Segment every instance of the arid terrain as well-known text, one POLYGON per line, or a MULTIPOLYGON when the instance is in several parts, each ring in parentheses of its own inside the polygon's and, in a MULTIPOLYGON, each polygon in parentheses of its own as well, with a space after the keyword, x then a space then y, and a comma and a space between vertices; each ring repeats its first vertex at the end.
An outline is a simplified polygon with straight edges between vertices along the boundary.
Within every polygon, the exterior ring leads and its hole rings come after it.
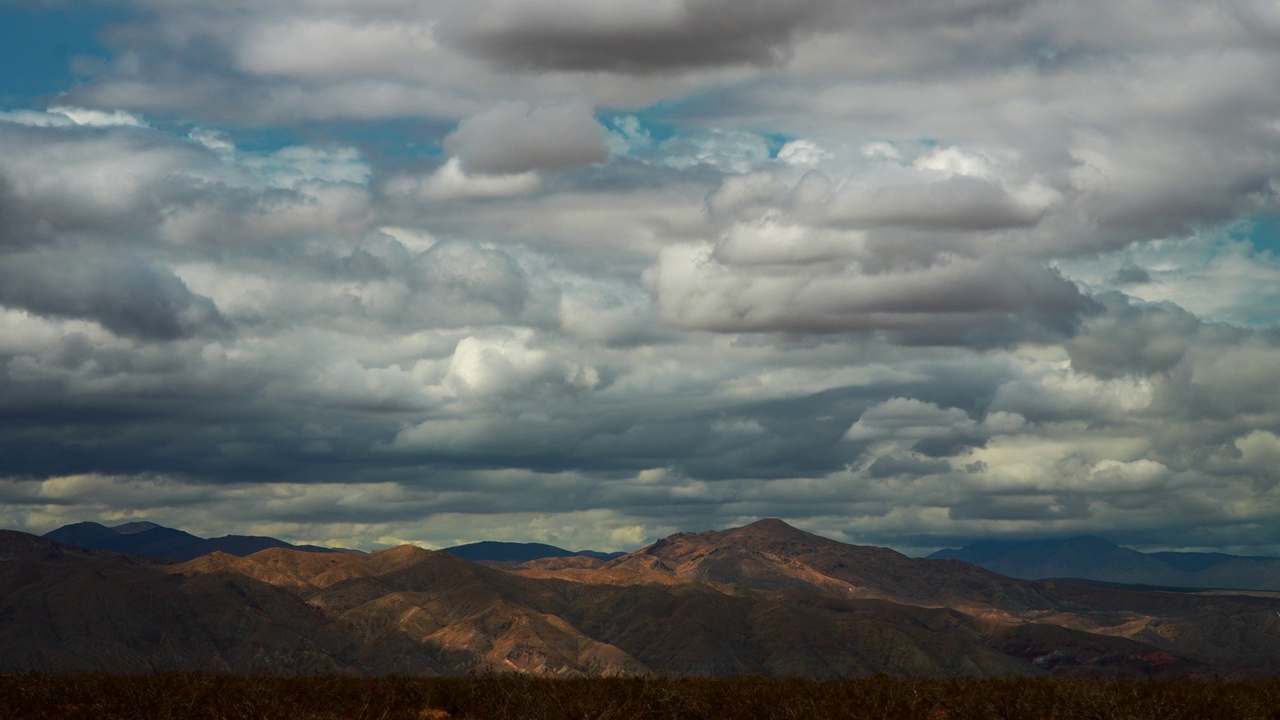
POLYGON ((550 558, 496 567, 405 545, 367 554, 310 552, 275 547, 242 558, 217 552, 179 563, 69 546, 17 532, 0 532, 0 668, 7 671, 140 672, 171 670, 276 674, 447 675, 514 671, 544 677, 639 675, 839 678, 883 673, 915 677, 1084 675, 1104 677, 1271 676, 1280 668, 1280 600, 1258 595, 1154 592, 1012 579, 961 561, 912 559, 888 549, 844 544, 798 530, 778 520, 765 520, 732 530, 677 534, 609 562, 589 557, 550 558))

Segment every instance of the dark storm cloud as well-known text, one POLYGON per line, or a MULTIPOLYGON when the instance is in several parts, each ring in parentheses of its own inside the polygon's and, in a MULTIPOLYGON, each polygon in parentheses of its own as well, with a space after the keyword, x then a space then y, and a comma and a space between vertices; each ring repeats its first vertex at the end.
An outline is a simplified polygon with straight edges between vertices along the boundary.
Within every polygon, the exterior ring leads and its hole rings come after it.
POLYGON ((951 464, 941 460, 930 460, 909 455, 903 456, 886 455, 877 458, 867 469, 867 475, 872 478, 882 478, 905 474, 921 476, 935 475, 951 471, 951 464))
POLYGON ((1051 521, 1087 519, 1090 515, 1087 499, 1082 497, 1063 497, 1057 496, 1006 498, 978 495, 949 509, 951 517, 959 520, 972 519, 995 520, 1036 521, 1051 521))
POLYGON ((1207 324, 1174 304, 1150 304, 1133 301, 1118 293, 1113 293, 1100 298, 1109 311, 1089 323, 1088 331, 1064 343, 1074 368, 1104 378, 1167 373, 1183 361, 1188 351, 1198 344, 1233 344, 1246 336, 1247 332, 1227 326, 1207 324))
POLYGON ((1117 272, 1112 281, 1118 285, 1139 284, 1148 283, 1153 280, 1149 272, 1140 266, 1129 264, 1124 264, 1117 272))
POLYGON ((25 205, 13 190, 13 184, 5 174, 0 173, 0 252, 10 252, 16 249, 37 245, 43 236, 47 236, 47 231, 38 226, 28 215, 25 205))
POLYGON ((121 336, 149 340, 172 340, 200 334, 214 334, 228 330, 227 325, 210 299, 193 293, 182 281, 166 270, 156 268, 136 259, 114 256, 54 255, 46 253, 0 255, 0 305, 24 309, 37 315, 93 321, 121 336))
POLYGON ((960 27, 1014 12, 1025 4, 1025 0, 968 0, 950 3, 864 1, 850 4, 825 0, 790 0, 786 2, 733 2, 726 0, 683 0, 642 6, 620 1, 544 0, 519 3, 506 0, 466 3, 440 26, 437 37, 506 70, 595 71, 643 75, 739 65, 771 66, 789 60, 795 43, 806 35, 862 27, 869 33, 898 32, 926 26, 960 27))
POLYGON ((599 71, 645 74, 742 64, 769 65, 787 58, 795 35, 818 28, 835 14, 836 4, 828 0, 799 0, 780 3, 719 0, 689 0, 648 5, 616 1, 541 0, 530 3, 498 2, 470 3, 436 30, 440 39, 505 69, 599 71))

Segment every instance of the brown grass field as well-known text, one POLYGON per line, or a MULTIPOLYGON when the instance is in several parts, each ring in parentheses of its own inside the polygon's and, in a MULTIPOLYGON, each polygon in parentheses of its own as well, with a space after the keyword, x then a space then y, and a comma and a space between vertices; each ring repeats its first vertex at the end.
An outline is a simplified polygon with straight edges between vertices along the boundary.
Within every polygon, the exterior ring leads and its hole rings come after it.
POLYGON ((516 675, 485 675, 462 678, 385 678, 232 676, 192 673, 59 675, 24 673, 0 675, 0 717, 8 720, 77 718, 135 720, 445 720, 450 718, 482 720, 767 719, 985 720, 1021 718, 1053 720, 1218 719, 1246 720, 1280 717, 1280 680, 1134 680, 1054 679, 1031 680, 961 679, 934 680, 878 677, 821 681, 750 678, 724 679, 620 678, 548 680, 516 675))

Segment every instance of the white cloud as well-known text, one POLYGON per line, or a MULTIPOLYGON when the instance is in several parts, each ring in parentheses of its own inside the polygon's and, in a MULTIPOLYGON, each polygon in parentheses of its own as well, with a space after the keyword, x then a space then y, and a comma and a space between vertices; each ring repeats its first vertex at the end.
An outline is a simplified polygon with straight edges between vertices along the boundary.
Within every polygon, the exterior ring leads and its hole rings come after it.
POLYGON ((0 112, 0 122, 8 122, 36 127, 149 127, 148 123, 139 115, 121 110, 104 110, 66 106, 50 106, 46 111, 18 110, 0 112))
POLYGON ((741 266, 774 264, 793 265, 836 260, 845 260, 865 252, 866 239, 863 233, 856 231, 841 231, 810 227, 796 223, 779 214, 770 212, 754 221, 737 223, 728 228, 714 249, 715 258, 728 265, 741 266))
POLYGON ((1128 462, 1109 459, 1098 462, 1091 470, 1089 482, 1081 489, 1095 491, 1148 491, 1162 489, 1173 475, 1171 469, 1156 461, 1145 459, 1128 462))
POLYGON ((1019 182, 1005 178, 998 163, 980 153, 967 151, 957 147, 947 147, 920 154, 908 166, 890 162, 870 172, 850 177, 829 199, 824 215, 830 222, 961 230, 988 230, 1036 225, 1051 208, 1063 200, 1060 193, 1036 179, 1019 182))
POLYGON ((528 336, 487 339, 467 337, 460 340, 451 358, 445 382, 452 392, 459 395, 494 395, 513 390, 547 371, 548 367, 548 358, 545 352, 528 347, 528 336))
POLYGON ((980 421, 975 420, 962 410, 954 407, 942 408, 936 404, 912 398, 895 397, 868 408, 844 434, 843 440, 872 441, 890 440, 909 441, 932 439, 954 439, 978 441, 994 436, 1019 434, 1029 428, 1026 418, 1014 412, 993 411, 980 421))
POLYGON ((123 110, 105 111, 101 110, 66 106, 52 106, 47 110, 51 114, 62 114, 69 118, 77 125, 93 127, 131 126, 138 127, 147 127, 148 125, 140 116, 123 110))
POLYGON ((847 440, 882 440, 886 439, 909 440, 952 437, 973 432, 978 424, 959 408, 941 408, 935 404, 911 398, 896 397, 880 403, 865 411, 843 436, 847 440))
POLYGON ((790 165, 802 167, 815 167, 832 156, 813 141, 802 139, 788 141, 780 148, 776 156, 776 160, 790 165))
POLYGON ((1256 478, 1262 481, 1260 485, 1275 487, 1280 481, 1280 436, 1272 432, 1263 430, 1256 430, 1243 437, 1236 439, 1234 445, 1241 453, 1241 464, 1256 478))
POLYGON ((508 197, 527 194, 537 189, 541 182, 539 175, 532 171, 510 174, 473 174, 466 172, 458 158, 454 157, 445 162, 432 174, 423 178, 408 176, 400 176, 390 179, 386 185, 387 192, 393 195, 413 195, 425 200, 439 201, 469 199, 484 199, 508 197))

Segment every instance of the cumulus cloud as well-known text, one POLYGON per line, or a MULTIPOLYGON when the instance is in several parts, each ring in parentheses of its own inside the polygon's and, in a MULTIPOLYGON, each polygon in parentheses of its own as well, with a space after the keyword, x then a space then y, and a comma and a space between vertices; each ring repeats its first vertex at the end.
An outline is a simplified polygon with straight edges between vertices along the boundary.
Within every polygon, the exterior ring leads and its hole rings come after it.
POLYGON ((953 436, 957 434, 970 432, 976 424, 965 412, 957 408, 941 408, 934 404, 910 398, 893 398, 866 410, 843 436, 849 440, 907 439, 912 440, 953 436))
POLYGON ((1072 283, 1011 246, 1011 228, 1036 228, 1063 196, 1040 179, 1023 177, 1015 162, 953 147, 916 149, 910 157, 894 147, 862 152, 853 172, 840 180, 812 167, 834 157, 806 140, 810 160, 799 164, 780 158, 779 165, 727 177, 707 201, 711 218, 723 228, 714 246, 693 245, 666 247, 646 278, 664 319, 680 326, 731 331, 884 331, 904 342, 993 344, 1070 337, 1081 318, 1099 308, 1072 283))
POLYGON ((1272 432, 1263 430, 1255 430, 1247 435, 1236 439, 1234 445, 1241 453, 1241 462, 1253 475, 1258 481, 1257 485, 1267 489, 1274 488, 1280 481, 1280 436, 1272 432))
POLYGON ((444 139, 443 148, 458 159, 466 170, 482 173, 505 175, 516 174, 542 169, 558 169, 606 160, 609 154, 604 142, 604 129, 594 118, 589 107, 580 103, 533 107, 521 102, 505 103, 463 120, 455 131, 444 139))
POLYGON ((1087 480, 1081 483, 1081 489, 1092 491, 1130 492, 1139 491, 1149 491, 1162 488, 1174 473, 1166 466, 1159 462, 1147 459, 1141 459, 1130 462, 1108 459, 1098 462, 1091 470, 1087 480))
POLYGON ((552 539, 604 548, 775 515, 841 539, 922 549, 986 534, 1104 533, 1137 543, 1280 552, 1275 454, 1280 418, 1276 211, 1280 206, 1280 87, 1274 11, 1255 0, 1226 0, 1208 11, 1193 1, 724 2, 324 2, 127 5, 102 37, 104 56, 54 103, 9 92, 0 116, 0 419, 0 517, 8 526, 45 530, 62 522, 139 515, 210 534, 253 531, 367 547, 404 540, 552 539))
POLYGON ((1102 377, 1117 377, 1128 374, 1146 375, 1169 371, 1180 363, 1202 334, 1217 335, 1219 340, 1240 336, 1239 332, 1230 328, 1206 326, 1196 317, 1175 305, 1150 305, 1132 302, 1118 295, 1104 297, 1110 311, 1091 322, 1087 332, 1069 342, 1066 346, 1074 367, 1102 377))
MULTIPOLYGON (((938 457, 961 454, 966 448, 981 445, 991 436, 1016 434, 1028 428, 1027 420, 1019 414, 1005 411, 993 411, 979 422, 957 407, 941 408, 936 404, 912 398, 895 397, 867 409, 844 434, 843 440, 871 442, 890 441, 904 445, 925 455, 938 457)), ((880 456, 867 472, 884 474, 888 468, 902 466, 905 461, 888 456, 880 456)), ((909 463, 904 469, 911 470, 909 463)))
POLYGON ((802 167, 812 167, 821 164, 823 160, 829 158, 830 154, 825 151, 813 141, 802 139, 789 141, 780 148, 776 156, 779 161, 792 165, 802 167))
POLYGON ((911 167, 876 173, 853 179, 835 192, 826 211, 826 217, 830 222, 913 227, 936 229, 989 230, 1036 225, 1062 197, 1056 190, 1036 180, 1016 186, 1002 181, 980 156, 968 155, 954 147, 919 157, 911 167))
POLYGON ((908 267, 880 273, 865 272, 857 263, 842 263, 817 271, 808 263, 788 263, 780 268, 730 264, 708 246, 689 245, 665 248, 646 277, 662 318, 680 327, 726 331, 838 332, 843 331, 882 331, 909 343, 996 345, 1023 340, 1041 341, 1070 336, 1081 317, 1095 309, 1093 302, 1057 273, 1031 263, 955 260, 924 267, 908 267))
POLYGON ((609 346, 636 345, 674 339, 670 330, 662 326, 653 312, 649 298, 636 287, 614 287, 607 284, 582 282, 575 287, 566 287, 560 295, 559 316, 562 330, 572 337, 609 346))
POLYGON ((1280 149, 1272 149, 1273 143, 1255 143, 1224 135, 1214 137, 1207 143, 1181 128, 1147 133, 1117 132, 1109 134, 1079 133, 1069 148, 1075 163, 1070 172, 1071 182, 1106 231, 1154 238, 1195 229, 1197 224, 1225 222, 1247 212, 1273 207, 1277 199, 1271 183, 1280 168, 1280 149), (1190 166, 1201 168, 1195 177, 1183 177, 1174 169, 1190 166))

